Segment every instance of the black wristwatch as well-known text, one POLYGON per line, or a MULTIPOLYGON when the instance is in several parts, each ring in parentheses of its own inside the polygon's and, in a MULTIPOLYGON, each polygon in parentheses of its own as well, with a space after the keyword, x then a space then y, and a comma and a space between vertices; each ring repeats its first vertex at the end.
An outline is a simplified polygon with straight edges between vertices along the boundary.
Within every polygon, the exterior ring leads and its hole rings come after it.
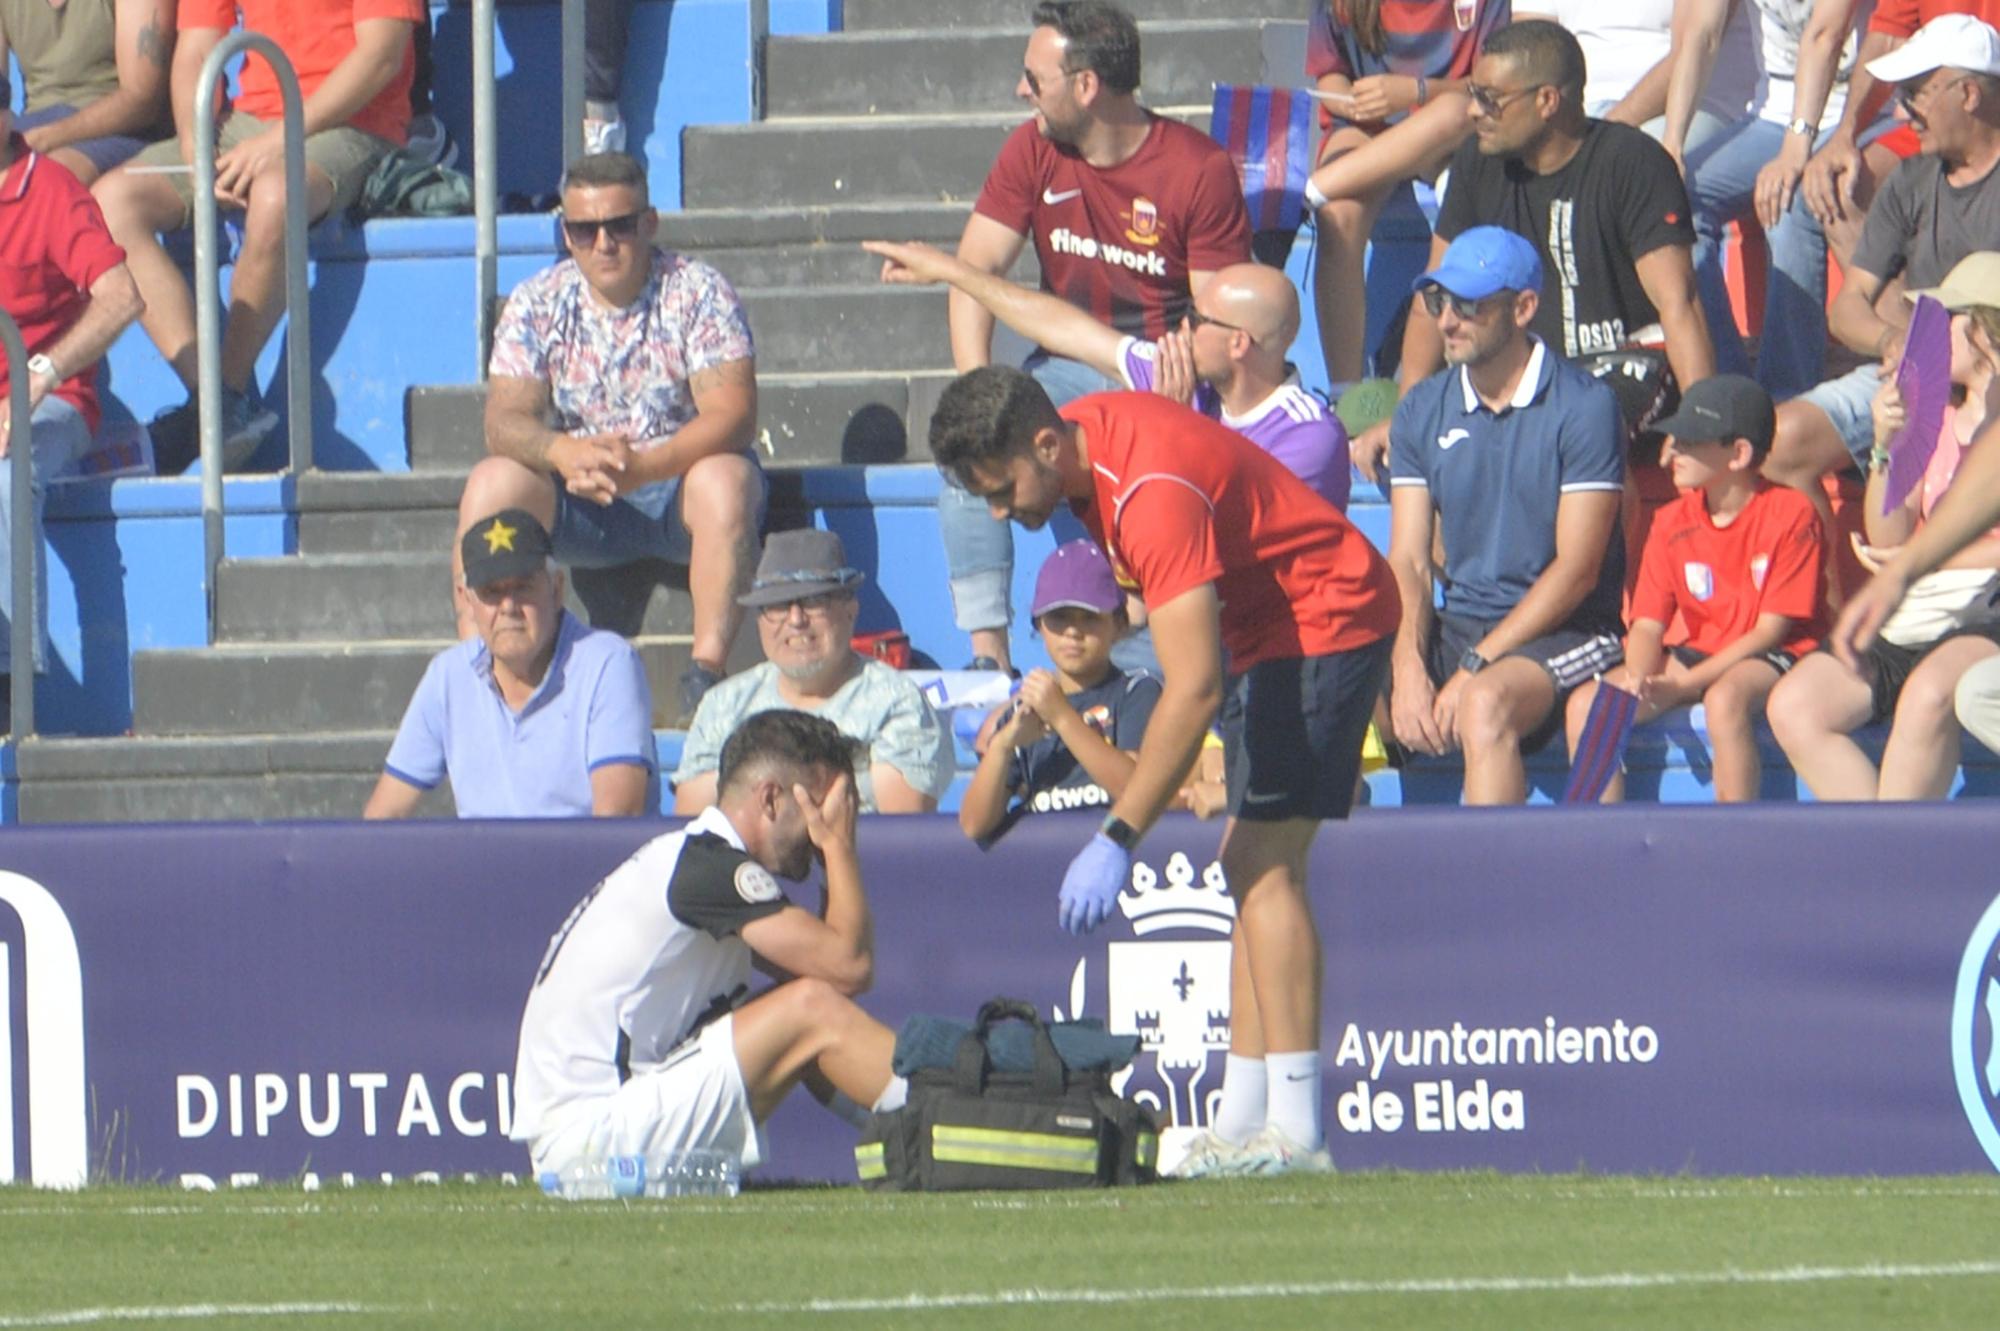
POLYGON ((1467 649, 1461 657, 1459 663, 1459 669, 1470 675, 1475 675, 1485 668, 1489 663, 1476 649, 1467 649))
POLYGON ((1113 844, 1129 854, 1136 850, 1142 834, 1130 824, 1114 814, 1107 814, 1101 825, 1100 830, 1113 844))

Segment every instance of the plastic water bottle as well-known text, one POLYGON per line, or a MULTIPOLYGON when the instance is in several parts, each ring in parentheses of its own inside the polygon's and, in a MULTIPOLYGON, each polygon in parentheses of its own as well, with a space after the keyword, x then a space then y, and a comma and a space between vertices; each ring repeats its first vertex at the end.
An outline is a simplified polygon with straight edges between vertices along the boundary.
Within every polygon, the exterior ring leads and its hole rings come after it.
POLYGON ((698 1148, 647 1156, 627 1154, 577 1161, 560 1171, 544 1171, 539 1180, 545 1193, 569 1200, 598 1200, 692 1196, 736 1196, 740 1190, 740 1160, 735 1154, 708 1148, 698 1148))

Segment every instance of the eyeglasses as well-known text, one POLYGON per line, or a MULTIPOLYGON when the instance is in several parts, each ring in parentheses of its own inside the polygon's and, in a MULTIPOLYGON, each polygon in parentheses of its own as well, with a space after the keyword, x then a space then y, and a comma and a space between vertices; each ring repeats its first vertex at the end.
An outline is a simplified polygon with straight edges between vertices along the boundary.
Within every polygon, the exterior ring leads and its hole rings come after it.
POLYGON ((766 622, 779 623, 789 620, 795 608, 808 619, 820 619, 828 616, 835 601, 842 593, 827 592, 798 598, 788 601, 764 605, 759 608, 760 615, 766 622))
POLYGON ((1942 84, 1934 86, 1921 83, 1914 87, 1908 84, 1899 87, 1896 96, 1897 103, 1911 120, 1921 122, 1924 118, 1917 109, 1920 102, 1928 102, 1944 92, 1970 81, 1973 76, 1968 74, 1949 80, 1942 84))
POLYGON ((1228 331, 1248 331, 1237 325, 1231 324, 1204 314, 1197 307, 1189 305, 1186 315, 1191 331, 1196 330, 1204 326, 1211 326, 1228 331))
MULTIPOLYGON (((1031 95, 1038 98, 1042 95, 1042 83, 1035 73, 1024 66, 1022 72, 1023 80, 1027 86, 1031 95)), ((1058 72, 1058 77, 1066 81, 1082 71, 1063 69, 1058 72)))
POLYGON ((570 243, 580 248, 593 248, 601 229, 616 243, 622 243, 635 237, 647 210, 639 211, 605 219, 562 219, 562 227, 570 243))
POLYGON ((1477 84, 1467 83, 1466 90, 1474 105, 1483 113, 1491 117, 1496 117, 1512 102, 1547 85, 1537 84, 1505 93, 1477 84))
POLYGON ((1440 316, 1448 304, 1454 315, 1461 320, 1481 320, 1506 299, 1509 294, 1504 292, 1475 300, 1471 300, 1449 292, 1436 284, 1422 289, 1421 299, 1427 313, 1433 317, 1440 316))

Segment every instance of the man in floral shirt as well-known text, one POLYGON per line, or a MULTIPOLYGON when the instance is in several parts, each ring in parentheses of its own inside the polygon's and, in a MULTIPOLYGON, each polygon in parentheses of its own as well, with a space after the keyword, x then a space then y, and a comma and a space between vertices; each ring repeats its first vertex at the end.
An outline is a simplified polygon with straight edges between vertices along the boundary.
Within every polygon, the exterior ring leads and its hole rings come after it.
POLYGON ((569 258, 521 283, 508 300, 495 333, 485 420, 488 457, 474 467, 461 498, 458 529, 500 508, 524 508, 551 530, 557 559, 575 566, 603 568, 655 557, 687 566, 693 607, 692 660, 681 680, 681 715, 691 715, 702 694, 719 679, 742 613, 736 602, 755 565, 766 482, 751 450, 757 404, 753 344, 747 320, 728 281, 706 264, 652 247, 657 226, 641 164, 622 152, 579 158, 564 177, 562 226, 569 258))

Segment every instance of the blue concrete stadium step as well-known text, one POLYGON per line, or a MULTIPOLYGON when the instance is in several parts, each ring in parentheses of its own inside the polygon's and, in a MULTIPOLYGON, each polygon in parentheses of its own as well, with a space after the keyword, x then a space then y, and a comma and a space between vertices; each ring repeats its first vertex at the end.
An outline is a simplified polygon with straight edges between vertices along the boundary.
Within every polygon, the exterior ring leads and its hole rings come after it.
MULTIPOLYGON (((924 360, 919 369, 853 370, 832 367, 800 373, 759 368, 758 455, 768 469, 928 461, 927 429, 931 407, 951 376, 948 359, 933 367, 936 356, 917 358, 906 344, 903 358, 924 360)), ((411 506, 454 505, 465 473, 485 455, 483 435, 484 389, 476 384, 415 388, 410 392, 410 473, 318 473, 301 484, 301 547, 326 551, 381 548, 364 536, 334 536, 337 524, 368 518, 367 512, 320 515, 312 511, 323 503, 392 512, 411 506), (412 480, 411 487, 383 483, 385 478, 412 480), (334 539, 338 545, 317 545, 319 539, 334 539)), ((836 304, 808 301, 800 305, 774 298, 767 302, 769 321, 761 320, 761 353, 795 355, 812 349, 818 339, 839 335, 859 315, 836 304), (815 321, 822 316, 837 322, 830 331, 815 321)), ((995 340, 1003 355, 1024 353, 1026 346, 1003 331, 995 340)))
MULTIPOLYGON (((132 739, 35 739, 18 749, 19 820, 26 823, 178 822, 224 819, 271 820, 357 817, 375 783, 394 733, 391 729, 305 735, 282 733, 250 735, 132 739)), ((450 817, 453 810, 448 785, 424 795, 418 807, 422 816, 450 817)))
MULTIPOLYGON (((134 731, 144 737, 279 733, 302 736, 325 732, 394 729, 431 657, 448 644, 449 637, 417 640, 360 642, 227 643, 208 648, 141 651, 133 659, 134 731)), ((668 725, 678 721, 678 680, 689 659, 686 638, 642 637, 634 641, 644 659, 655 702, 655 724, 668 725)))
MULTIPOLYGON (((999 23, 1013 23, 1024 40, 1031 3, 995 3, 991 0, 844 0, 842 23, 846 31, 919 28, 950 29, 987 27, 999 23)), ((1312 0, 1121 0, 1122 6, 1143 24, 1160 20, 1282 17, 1303 20, 1311 13, 1312 0)))
MULTIPOLYGON (((989 26, 938 31, 934 24, 920 23, 901 31, 853 30, 838 34, 770 38, 766 59, 767 113, 773 121, 805 116, 891 114, 1013 110, 1018 118, 1020 103, 1015 94, 1027 31, 1019 16, 997 7, 990 11, 989 26)), ((1193 105, 1208 102, 1214 83, 1256 83, 1267 75, 1262 40, 1302 51, 1304 22, 1216 16, 1206 13, 1195 19, 1147 22, 1142 29, 1143 100, 1156 105, 1193 105)))
MULTIPOLYGON (((696 209, 770 207, 784 200, 805 206, 847 202, 880 203, 899 199, 971 203, 1001 145, 1023 116, 1016 110, 954 115, 921 114, 837 117, 689 128, 684 139, 684 202, 696 209)), ((1206 98, 1198 106, 1156 107, 1206 131, 1209 107, 1206 98)))

